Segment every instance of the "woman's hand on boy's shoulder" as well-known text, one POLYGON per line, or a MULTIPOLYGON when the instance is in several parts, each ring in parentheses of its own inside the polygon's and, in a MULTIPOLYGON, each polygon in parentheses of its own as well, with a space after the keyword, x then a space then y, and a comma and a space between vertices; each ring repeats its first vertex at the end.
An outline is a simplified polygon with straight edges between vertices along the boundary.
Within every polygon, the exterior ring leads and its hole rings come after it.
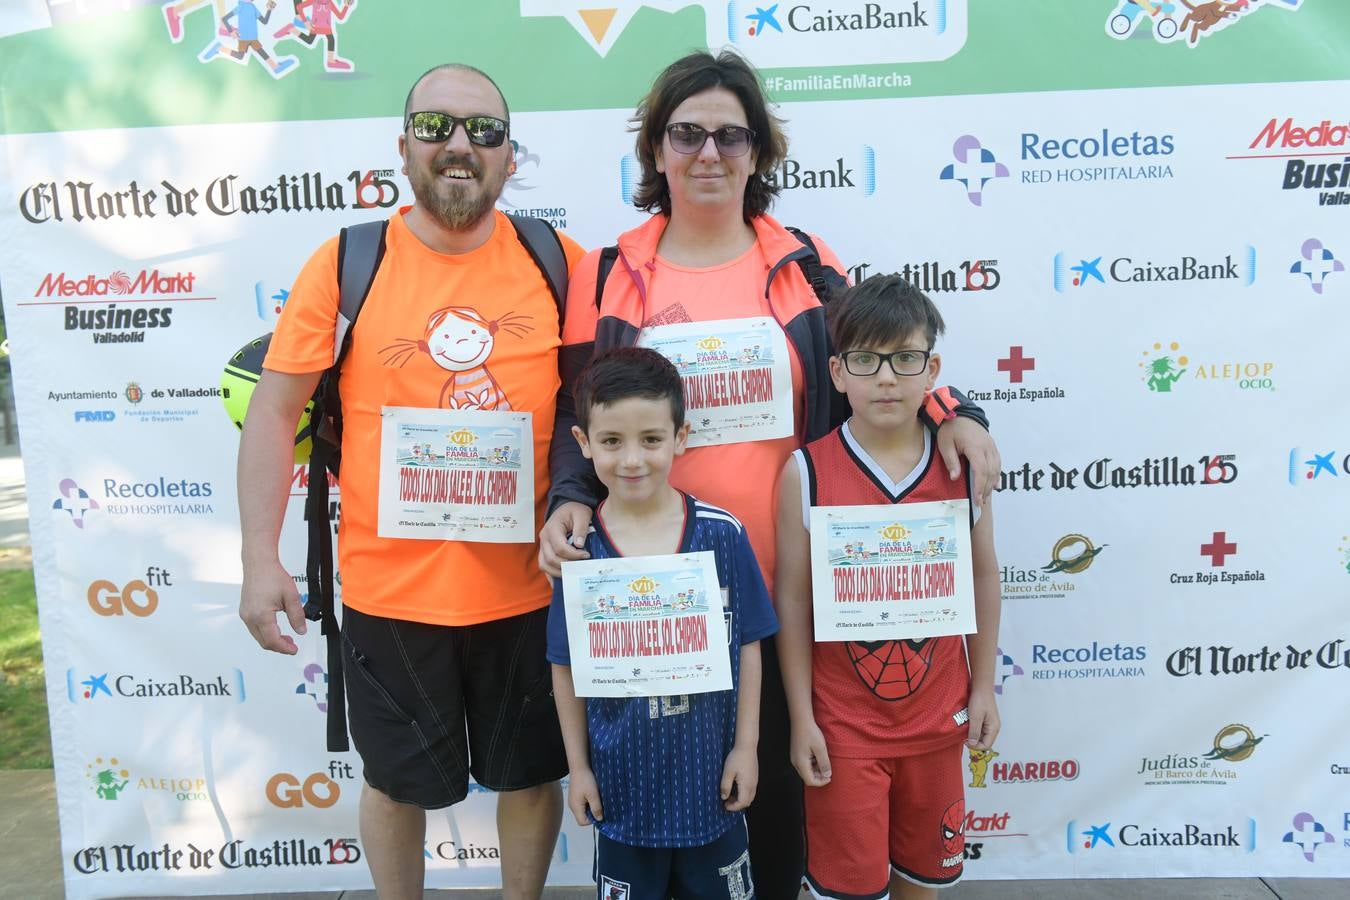
POLYGON ((977 750, 989 750, 993 745, 1001 729, 1001 720, 992 686, 981 688, 972 688, 968 704, 969 722, 969 736, 965 743, 969 748, 977 750))
POLYGON ((561 504, 546 521, 539 535, 539 548, 538 561, 541 571, 553 578, 561 577, 561 563, 589 558, 589 553, 583 549, 593 513, 590 507, 575 501, 568 501, 561 504))

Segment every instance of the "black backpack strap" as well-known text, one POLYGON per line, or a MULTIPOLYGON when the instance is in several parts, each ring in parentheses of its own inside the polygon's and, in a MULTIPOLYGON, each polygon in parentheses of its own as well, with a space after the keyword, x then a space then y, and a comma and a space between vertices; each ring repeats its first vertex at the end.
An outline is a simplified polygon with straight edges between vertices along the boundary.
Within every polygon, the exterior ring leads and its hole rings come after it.
POLYGON ((568 279, 568 265, 564 249, 556 231, 550 223, 541 219, 513 214, 507 214, 521 242, 544 277, 556 303, 561 324, 565 314, 568 279))
POLYGON ((617 244, 602 249, 598 262, 596 281, 595 304, 597 312, 601 307, 602 297, 607 280, 617 259, 618 253, 617 244))
POLYGON ((387 219, 343 228, 339 234, 338 271, 339 302, 335 326, 333 364, 320 379, 311 414, 313 434, 305 515, 308 532, 306 572, 310 598, 305 607, 306 618, 321 622, 321 632, 326 639, 328 683, 327 744, 329 752, 344 752, 349 749, 345 705, 345 683, 342 661, 340 632, 335 610, 334 521, 330 519, 328 479, 339 471, 342 416, 338 382, 340 367, 350 346, 353 327, 369 293, 386 248, 387 219))
POLYGON ((833 292, 847 285, 843 275, 832 267, 825 265, 821 262, 817 248, 809 234, 792 226, 787 226, 788 231, 810 250, 810 254, 795 260, 822 305, 828 306, 832 299, 833 292))

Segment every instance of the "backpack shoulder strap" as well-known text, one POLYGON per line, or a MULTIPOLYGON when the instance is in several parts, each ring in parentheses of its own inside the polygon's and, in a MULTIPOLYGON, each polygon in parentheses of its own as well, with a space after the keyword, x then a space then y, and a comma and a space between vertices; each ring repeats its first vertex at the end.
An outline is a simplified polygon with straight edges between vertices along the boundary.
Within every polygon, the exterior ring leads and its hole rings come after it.
POLYGON ((388 219, 344 227, 339 234, 338 265, 339 305, 335 335, 333 365, 337 365, 345 353, 348 335, 369 293, 374 278, 385 252, 388 219))
POLYGON ((598 262, 596 281, 595 305, 597 312, 601 307, 602 297, 607 280, 617 259, 618 253, 618 245, 611 245, 602 249, 598 262))
POLYGON ((521 242, 544 277, 554 298, 558 310, 560 324, 565 313, 568 279, 568 266, 565 252, 558 234, 551 224, 541 219, 514 214, 507 214, 521 242))
POLYGON ((810 251, 809 255, 799 257, 796 262, 822 305, 829 305, 834 290, 846 286, 846 278, 832 267, 822 263, 816 246, 809 234, 795 227, 787 226, 787 230, 810 251))

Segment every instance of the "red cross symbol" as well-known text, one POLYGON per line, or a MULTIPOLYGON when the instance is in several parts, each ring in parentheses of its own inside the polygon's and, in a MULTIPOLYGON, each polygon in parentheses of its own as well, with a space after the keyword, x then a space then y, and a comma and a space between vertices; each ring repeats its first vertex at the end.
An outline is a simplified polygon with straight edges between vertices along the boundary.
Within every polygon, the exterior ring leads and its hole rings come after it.
POLYGON ((1019 346, 1014 346, 1010 348, 1008 357, 999 359, 997 363, 997 370, 1009 372, 1009 379, 1011 383, 1022 383, 1024 372, 1035 368, 1035 357, 1023 357, 1023 348, 1019 346))
POLYGON ((1226 537, 1226 532, 1214 532, 1210 543, 1201 545, 1200 551, 1201 555, 1210 555, 1212 567, 1218 567, 1223 566, 1227 555, 1236 555, 1237 549, 1236 543, 1228 543, 1226 537))

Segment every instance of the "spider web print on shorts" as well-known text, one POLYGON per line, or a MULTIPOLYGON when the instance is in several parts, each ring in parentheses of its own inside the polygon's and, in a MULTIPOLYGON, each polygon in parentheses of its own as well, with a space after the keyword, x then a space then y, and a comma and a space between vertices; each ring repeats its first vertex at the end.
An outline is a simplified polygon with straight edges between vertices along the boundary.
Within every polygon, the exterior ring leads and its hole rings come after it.
POLYGON ((918 690, 930 668, 936 642, 930 639, 917 640, 857 641, 846 642, 846 647, 855 670, 863 684, 879 698, 892 701, 906 698, 918 690))

